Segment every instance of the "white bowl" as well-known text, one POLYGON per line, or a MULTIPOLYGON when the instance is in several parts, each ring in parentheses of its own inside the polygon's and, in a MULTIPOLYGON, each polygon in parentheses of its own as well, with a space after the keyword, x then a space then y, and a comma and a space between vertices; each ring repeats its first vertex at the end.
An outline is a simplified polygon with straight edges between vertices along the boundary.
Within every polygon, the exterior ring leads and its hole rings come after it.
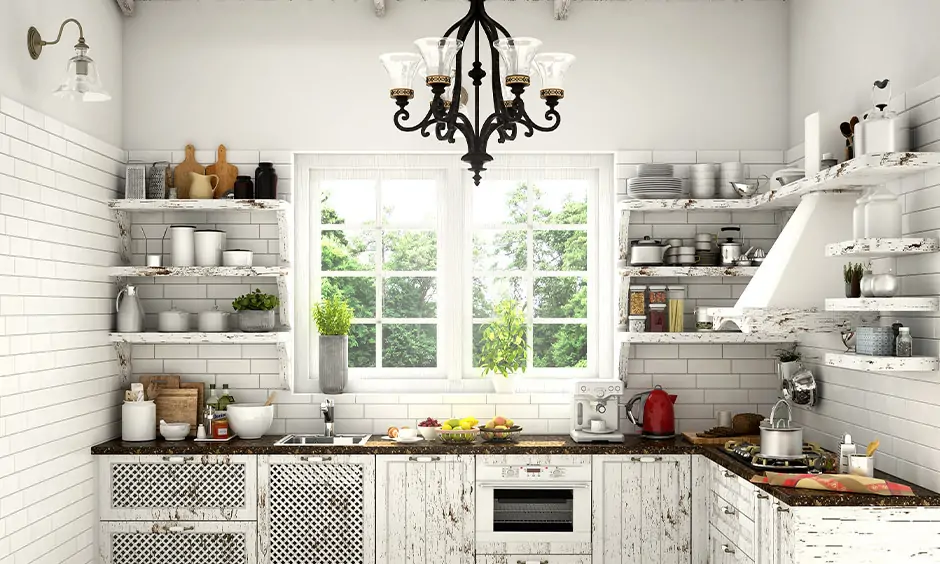
POLYGON ((190 431, 190 424, 185 422, 179 423, 169 423, 160 421, 160 434, 168 441, 181 441, 187 438, 190 431))
POLYGON ((427 441, 433 441, 437 439, 438 435, 438 429, 435 427, 419 427, 418 429, 422 437, 427 441))
POLYGON ((257 439, 265 435, 273 422, 274 414, 274 406, 265 406, 261 404, 230 404, 227 408, 227 419, 233 433, 244 439, 257 439))
POLYGON ((252 266, 253 260, 253 252, 249 250, 244 250, 235 249, 224 251, 222 256, 223 266, 231 267, 240 266, 252 266))

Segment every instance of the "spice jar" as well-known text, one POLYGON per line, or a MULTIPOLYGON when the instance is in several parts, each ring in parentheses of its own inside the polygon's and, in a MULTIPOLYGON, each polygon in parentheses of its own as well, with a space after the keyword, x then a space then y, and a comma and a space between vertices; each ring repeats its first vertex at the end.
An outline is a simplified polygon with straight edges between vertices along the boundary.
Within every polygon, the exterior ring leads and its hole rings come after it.
POLYGON ((672 286, 667 289, 668 302, 669 332, 684 332, 684 307, 686 291, 685 287, 678 287, 672 286))
POLYGON ((645 316, 646 312, 646 286, 630 286, 629 293, 629 316, 645 316))
POLYGON ((650 305, 649 320, 648 326, 651 333, 663 333, 667 331, 668 327, 667 304, 656 304, 650 305))
POLYGON ((896 357, 912 357, 912 338, 910 334, 910 327, 899 327, 899 333, 896 339, 896 357))
POLYGON ((651 285, 649 288, 649 305, 658 304, 667 304, 667 286, 663 285, 651 285))
POLYGON ((646 317, 641 315, 642 316, 635 316, 631 315, 629 318, 629 323, 628 328, 630 333, 641 333, 646 332, 646 317))

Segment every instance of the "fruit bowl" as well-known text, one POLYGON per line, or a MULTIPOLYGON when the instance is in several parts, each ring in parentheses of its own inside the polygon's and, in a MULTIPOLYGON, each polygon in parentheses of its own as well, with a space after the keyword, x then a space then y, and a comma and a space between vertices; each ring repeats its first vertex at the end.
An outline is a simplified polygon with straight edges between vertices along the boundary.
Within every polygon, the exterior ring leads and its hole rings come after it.
POLYGON ((448 430, 438 429, 439 437, 442 442, 450 444, 461 444, 472 443, 480 432, 477 428, 472 428, 470 429, 458 429, 448 430))
POLYGON ((514 426, 504 429, 486 428, 479 428, 480 434, 483 441, 489 443, 512 442, 518 439, 518 437, 522 430, 521 426, 514 425, 514 426))

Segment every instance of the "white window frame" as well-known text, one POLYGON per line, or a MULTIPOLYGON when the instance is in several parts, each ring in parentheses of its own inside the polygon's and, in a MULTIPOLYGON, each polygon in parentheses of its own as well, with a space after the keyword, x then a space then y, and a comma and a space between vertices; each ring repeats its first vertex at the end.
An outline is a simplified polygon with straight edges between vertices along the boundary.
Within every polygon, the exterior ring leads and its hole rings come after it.
MULTIPOLYGON (((473 183, 457 153, 303 153, 294 155, 295 273, 295 392, 319 392, 317 377, 317 333, 309 313, 313 294, 319 287, 320 246, 312 244, 320 224, 319 210, 310 214, 317 179, 325 173, 331 178, 358 178, 381 171, 422 170, 446 181, 438 199, 438 367, 434 369, 413 369, 395 368, 351 370, 347 392, 485 392, 492 387, 486 379, 474 378, 468 371, 472 361, 470 292, 472 288, 472 230, 469 224, 473 183)), ((513 154, 496 154, 484 178, 511 178, 514 170, 541 171, 540 178, 566 178, 596 180, 597 188, 588 190, 588 321, 589 365, 586 369, 556 368, 540 369, 522 380, 522 389, 543 390, 545 382, 571 378, 613 378, 616 365, 614 338, 616 322, 614 289, 616 260, 614 153, 567 153, 513 154)), ((382 336, 382 324, 377 325, 377 342, 382 336)), ((526 315, 531 322, 531 307, 526 315)))

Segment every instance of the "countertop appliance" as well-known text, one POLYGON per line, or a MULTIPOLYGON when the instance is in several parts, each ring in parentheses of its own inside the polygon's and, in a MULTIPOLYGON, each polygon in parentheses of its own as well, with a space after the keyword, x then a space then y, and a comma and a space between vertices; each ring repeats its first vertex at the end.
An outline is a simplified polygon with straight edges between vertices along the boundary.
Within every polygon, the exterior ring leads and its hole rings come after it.
POLYGON ((575 381, 573 397, 570 435, 573 440, 580 443, 599 442, 623 442, 624 436, 620 430, 619 409, 619 398, 623 395, 624 385, 621 380, 589 380, 575 381))
POLYGON ((659 385, 652 390, 643 392, 632 397, 626 406, 627 415, 633 424, 642 429, 641 433, 645 438, 660 439, 667 439, 675 437, 675 422, 674 405, 678 395, 667 394, 659 385), (638 420, 633 411, 633 406, 641 401, 642 420, 638 420))
POLYGON ((820 458, 823 452, 821 448, 815 443, 803 443, 802 448, 803 453, 801 457, 783 459, 768 457, 760 454, 761 446, 747 442, 729 441, 721 449, 734 458, 743 462, 755 470, 763 471, 768 470, 778 472, 807 472, 814 469, 816 460, 820 458))
POLYGON ((520 464, 515 460, 523 457, 507 457, 507 463, 491 464, 479 461, 476 470, 476 542, 484 543, 591 543, 591 514, 592 492, 591 488, 592 472, 590 462, 578 463, 573 456, 571 462, 553 465, 535 464, 520 464))

